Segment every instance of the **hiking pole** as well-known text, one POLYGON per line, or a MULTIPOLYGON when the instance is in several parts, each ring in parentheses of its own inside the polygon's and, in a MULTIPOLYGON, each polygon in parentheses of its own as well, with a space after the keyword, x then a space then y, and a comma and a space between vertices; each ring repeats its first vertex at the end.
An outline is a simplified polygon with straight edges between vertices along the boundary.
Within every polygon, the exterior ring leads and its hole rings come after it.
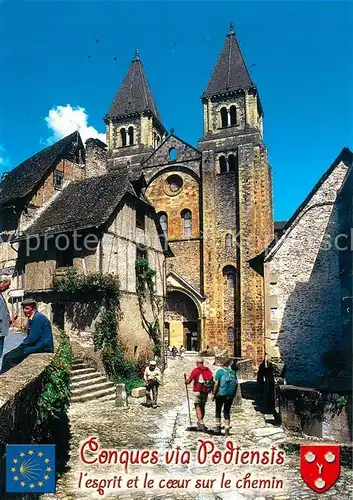
POLYGON ((190 405, 188 389, 186 382, 187 376, 186 378, 186 374, 184 374, 185 385, 187 398, 188 407, 188 411, 189 415, 190 426, 192 426, 191 414, 190 405))

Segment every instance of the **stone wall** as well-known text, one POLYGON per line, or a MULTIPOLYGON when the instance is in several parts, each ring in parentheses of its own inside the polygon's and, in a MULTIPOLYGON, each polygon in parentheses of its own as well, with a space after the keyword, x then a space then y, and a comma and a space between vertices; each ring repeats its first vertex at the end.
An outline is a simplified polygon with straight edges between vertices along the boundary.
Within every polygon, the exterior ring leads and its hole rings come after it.
POLYGON ((282 423, 284 427, 292 431, 299 432, 327 439, 333 439, 346 444, 352 440, 352 396, 351 392, 341 393, 334 393, 322 392, 309 388, 290 385, 283 385, 279 387, 280 389, 280 411, 282 423))
POLYGON ((203 277, 203 291, 207 299, 205 306, 205 329, 208 345, 213 346, 232 346, 227 336, 228 328, 232 327, 235 331, 235 348, 237 355, 252 359, 255 364, 262 362, 264 351, 264 321, 262 280, 249 266, 248 261, 251 257, 262 251, 273 238, 271 172, 267 160, 267 153, 259 131, 246 126, 241 133, 236 127, 213 130, 200 142, 199 147, 203 152, 202 177, 203 277), (238 166, 235 172, 219 173, 219 154, 227 155, 231 153, 238 157, 238 166), (235 270, 236 283, 232 300, 224 281, 225 266, 232 266, 235 270), (232 248, 225 248, 225 234, 232 235, 232 248))
POLYGON ((320 387, 324 373, 323 356, 333 349, 348 349, 350 344, 342 337, 341 322, 340 251, 334 247, 334 239, 339 231, 340 211, 335 199, 347 172, 347 166, 343 163, 339 163, 302 209, 286 233, 274 248, 265 261, 266 313, 266 323, 267 351, 270 356, 280 357, 285 360, 287 369, 286 378, 288 383, 310 387, 320 387))
POLYGON ((98 139, 89 138, 85 144, 86 148, 85 165, 85 178, 93 177, 104 174, 107 170, 106 159, 106 145, 98 139))

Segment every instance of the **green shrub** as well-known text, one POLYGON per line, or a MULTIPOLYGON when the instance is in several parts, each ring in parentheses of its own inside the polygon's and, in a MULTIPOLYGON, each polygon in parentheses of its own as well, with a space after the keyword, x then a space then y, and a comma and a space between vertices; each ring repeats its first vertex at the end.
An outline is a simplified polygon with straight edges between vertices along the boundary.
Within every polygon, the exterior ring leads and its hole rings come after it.
POLYGON ((125 388, 128 394, 131 394, 132 389, 140 387, 145 386, 145 383, 143 379, 138 377, 130 377, 132 378, 123 379, 118 383, 123 383, 125 384, 125 388))
POLYGON ((156 271, 150 268, 147 259, 143 258, 138 258, 135 263, 136 273, 136 288, 143 327, 153 342, 154 348, 154 356, 161 356, 161 349, 162 345, 161 340, 161 331, 159 323, 159 318, 163 308, 163 301, 161 297, 157 297, 155 287, 155 281, 156 271), (149 302, 152 310, 153 320, 149 321, 146 308, 147 301, 149 302))
MULTIPOLYGON (((86 275, 79 274, 75 269, 69 269, 65 273, 54 280, 54 289, 68 299, 72 300, 77 297, 87 296, 100 306, 101 311, 95 325, 93 335, 93 343, 96 349, 102 350, 102 359, 108 377, 116 383, 126 383, 129 387, 138 382, 141 386, 141 364, 147 363, 144 359, 133 361, 126 358, 123 346, 118 342, 118 335, 119 321, 121 317, 120 302, 120 286, 118 277, 113 275, 104 275, 100 273, 93 273, 86 275)), ((148 276, 149 287, 152 286, 153 278, 155 271, 144 268, 146 276, 148 276)))
POLYGON ((68 410, 71 392, 70 385, 71 384, 70 373, 73 355, 69 339, 65 332, 61 330, 59 338, 59 345, 52 362, 46 370, 44 376, 44 385, 42 393, 38 403, 37 414, 37 421, 38 425, 43 425, 50 417, 60 419, 68 410))

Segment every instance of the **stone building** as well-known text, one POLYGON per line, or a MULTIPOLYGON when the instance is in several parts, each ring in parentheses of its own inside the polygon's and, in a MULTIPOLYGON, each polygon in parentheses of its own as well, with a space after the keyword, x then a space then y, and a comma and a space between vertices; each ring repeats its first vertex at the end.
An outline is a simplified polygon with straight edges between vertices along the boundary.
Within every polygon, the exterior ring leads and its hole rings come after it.
POLYGON ((352 379, 352 273, 353 255, 352 238, 353 216, 352 209, 353 203, 353 153, 345 148, 284 226, 278 236, 261 254, 251 261, 251 265, 264 277, 265 301, 265 323, 266 351, 270 357, 281 357, 286 363, 286 377, 289 384, 342 391, 351 389, 352 379))
MULTIPOLYGON (((167 134, 137 52, 113 102, 105 117, 107 145, 95 140, 88 141, 85 149, 77 133, 73 134, 28 160, 11 172, 1 185, 0 200, 10 212, 14 205, 16 214, 12 228, 7 225, 2 234, 19 233, 28 235, 67 232, 105 224, 106 231, 95 254, 90 256, 74 255, 70 258, 79 268, 112 269, 105 260, 110 254, 117 255, 115 270, 121 277, 125 293, 133 293, 134 286, 132 264, 129 269, 124 261, 134 261, 138 229, 135 230, 134 207, 126 204, 117 214, 114 232, 106 226, 111 213, 124 197, 157 214, 157 223, 163 248, 159 248, 151 218, 149 244, 154 253, 152 261, 162 265, 162 252, 170 252, 166 264, 166 292, 164 325, 168 343, 191 350, 210 348, 228 348, 229 352, 259 362, 264 352, 264 324, 262 279, 248 264, 249 259, 262 251, 273 239, 271 172, 263 139, 263 111, 258 91, 250 76, 231 25, 231 28, 201 99, 203 109, 203 136, 195 148, 172 133, 167 134), (17 193, 22 179, 26 179, 29 188, 17 193), (82 195, 82 189, 87 189, 92 199, 82 195), (120 192, 120 183, 126 187, 125 192, 120 192), (112 190, 115 186, 117 190, 115 201, 112 190), (68 156, 69 150, 74 152, 75 158, 68 156), (13 196, 8 194, 14 185, 13 196)), ((44 268, 40 267, 36 256, 17 272, 17 287, 32 293, 50 287, 50 279, 59 263, 49 251, 44 268)), ((2 245, 0 263, 3 267, 16 264, 16 252, 8 245, 2 245)))
POLYGON ((156 210, 174 256, 167 260, 167 290, 165 320, 165 328, 169 344, 178 346, 183 345, 190 350, 220 347, 257 362, 262 359, 264 346, 263 327, 263 296, 261 279, 248 264, 249 258, 260 252, 273 239, 271 173, 263 140, 263 112, 258 91, 249 74, 232 26, 201 99, 204 112, 204 133, 196 149, 172 133, 167 136, 137 53, 106 116, 108 152, 107 156, 109 168, 118 170, 126 164, 137 176, 142 172, 147 184, 145 195, 156 210))
MULTIPOLYGON (((142 193, 143 179, 131 176, 125 167, 111 172, 106 169, 106 145, 95 139, 88 140, 84 149, 79 133, 75 132, 27 160, 10 172, 1 184, 1 267, 13 270, 14 278, 12 288, 38 300, 41 310, 51 318, 54 323, 70 332, 72 342, 81 348, 89 348, 92 344, 92 328, 98 312, 91 303, 65 303, 53 288, 53 278, 72 268, 85 275, 95 272, 119 276, 121 291, 120 305, 123 315, 120 325, 120 338, 132 357, 148 349, 149 337, 143 326, 136 291, 136 279, 135 262, 138 257, 148 258, 149 266, 156 271, 156 295, 163 300, 165 287, 164 242, 155 212, 142 193)), ((146 315, 151 319, 152 312, 147 305, 146 315)))

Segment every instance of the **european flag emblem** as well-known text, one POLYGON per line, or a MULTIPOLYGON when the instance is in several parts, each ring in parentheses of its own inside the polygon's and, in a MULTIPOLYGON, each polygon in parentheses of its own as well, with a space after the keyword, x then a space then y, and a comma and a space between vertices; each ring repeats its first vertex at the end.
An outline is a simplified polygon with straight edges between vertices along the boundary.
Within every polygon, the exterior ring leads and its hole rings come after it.
POLYGON ((9 493, 55 493, 55 445, 8 444, 6 448, 6 491, 9 493))

